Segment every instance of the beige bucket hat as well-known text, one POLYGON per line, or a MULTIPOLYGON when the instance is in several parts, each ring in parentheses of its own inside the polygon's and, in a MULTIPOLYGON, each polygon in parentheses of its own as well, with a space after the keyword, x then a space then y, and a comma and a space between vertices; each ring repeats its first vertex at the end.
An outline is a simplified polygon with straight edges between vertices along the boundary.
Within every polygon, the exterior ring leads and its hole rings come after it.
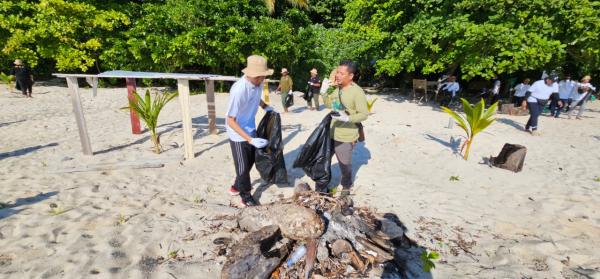
POLYGON ((257 55, 252 55, 247 58, 247 67, 242 70, 243 73, 250 77, 269 76, 273 74, 274 70, 267 67, 267 61, 264 57, 257 55))
POLYGON ((22 60, 18 59, 17 58, 14 62, 14 65, 20 66, 18 65, 23 65, 23 64, 22 60))
POLYGON ((310 70, 310 73, 314 74, 318 74, 317 70, 318 69, 314 68, 310 70))
POLYGON ((288 68, 282 68, 281 71, 282 75, 284 73, 289 73, 287 69, 288 68))

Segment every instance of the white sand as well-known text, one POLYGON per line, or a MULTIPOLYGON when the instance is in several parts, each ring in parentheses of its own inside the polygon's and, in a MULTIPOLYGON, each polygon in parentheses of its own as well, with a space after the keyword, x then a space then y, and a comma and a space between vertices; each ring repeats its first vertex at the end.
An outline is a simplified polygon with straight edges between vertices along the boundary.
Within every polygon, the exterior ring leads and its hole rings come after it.
MULTIPOLYGON (((211 220, 232 211, 228 206, 239 202, 225 192, 233 180, 234 170, 226 134, 207 135, 206 96, 191 96, 194 121, 194 151, 199 155, 193 160, 183 161, 182 134, 178 99, 167 105, 160 119, 164 154, 152 154, 148 133, 131 135, 128 113, 119 110, 126 105, 126 89, 101 89, 94 99, 90 89, 81 91, 93 150, 98 153, 94 157, 83 156, 67 88, 63 86, 37 86, 32 100, 14 94, 0 93, 0 178, 0 201, 14 206, 0 210, 0 278, 217 278, 225 257, 215 255, 213 239, 229 232, 234 222, 211 220), (61 170, 105 163, 145 161, 165 162, 164 168, 67 173, 56 173, 61 170), (174 250, 180 259, 157 264, 156 257, 166 257, 174 250), (59 214, 52 214, 50 204, 56 204, 59 214)), ((520 130, 527 117, 497 116, 501 119, 474 140, 470 161, 465 161, 452 151, 459 149, 460 128, 447 129, 449 116, 428 106, 419 106, 394 96, 380 96, 369 119, 365 122, 367 142, 355 150, 356 200, 359 205, 397 214, 408 229, 408 235, 420 245, 442 253, 436 269, 426 278, 600 278, 600 183, 593 180, 600 175, 600 101, 590 104, 584 120, 555 119, 544 116, 540 118, 541 136, 534 137, 520 130), (497 154, 505 142, 526 145, 528 152, 523 172, 515 173, 482 165, 482 158, 497 154), (449 176, 459 176, 459 181, 450 181, 449 176)), ((303 177, 303 171, 290 168, 300 147, 326 112, 310 112, 296 106, 302 112, 283 115, 286 160, 291 178, 303 177)), ((275 199, 279 195, 291 196, 292 189, 273 185, 257 195, 264 204, 275 199)), ((217 94, 218 129, 223 130, 223 117, 228 95, 217 94)), ((339 182, 339 171, 334 161, 334 182, 339 182)), ((278 96, 272 95, 277 110, 281 111, 278 96)), ((252 171, 255 186, 259 185, 258 172, 252 171)), ((296 104, 304 103, 296 97, 296 104)))

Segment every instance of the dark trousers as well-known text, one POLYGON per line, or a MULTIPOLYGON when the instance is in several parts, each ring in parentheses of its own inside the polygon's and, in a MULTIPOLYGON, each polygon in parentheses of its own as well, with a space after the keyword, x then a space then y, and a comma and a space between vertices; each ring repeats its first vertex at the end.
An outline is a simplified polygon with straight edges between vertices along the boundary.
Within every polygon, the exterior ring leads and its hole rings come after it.
POLYGON ((499 99, 499 94, 492 94, 492 97, 490 103, 489 102, 488 106, 493 104, 497 102, 499 99))
POLYGON ((514 96, 515 103, 514 101, 515 108, 516 107, 520 107, 522 102, 524 99, 524 97, 514 96))
MULTIPOLYGON (((352 155, 354 147, 354 143, 341 142, 332 140, 333 151, 331 155, 335 154, 340 168, 341 176, 341 184, 344 189, 348 189, 352 187, 353 183, 352 178, 352 155)), ((317 191, 324 192, 327 190, 328 185, 317 184, 315 188, 317 191)))
POLYGON ((440 106, 444 106, 447 107, 453 102, 454 98, 451 92, 443 90, 441 91, 442 95, 442 98, 440 102, 440 106))
POLYGON ((230 145, 235 166, 236 173, 236 177, 234 187, 240 192, 240 196, 243 198, 251 197, 250 193, 251 189, 250 171, 255 163, 255 147, 246 141, 242 142, 235 142, 230 140, 230 145))
POLYGON ((529 130, 531 127, 531 130, 537 130, 538 124, 538 119, 544 107, 544 104, 539 102, 529 102, 530 101, 527 102, 530 114, 530 117, 526 125, 526 130, 529 130))
POLYGON ((564 107, 567 105, 568 99, 560 99, 557 97, 555 98, 553 98, 550 104, 550 107, 551 115, 555 117, 559 117, 560 114, 564 107), (560 100, 562 103, 562 107, 559 107, 558 104, 560 100))
POLYGON ((15 82, 17 82, 21 90, 23 95, 26 95, 31 96, 32 92, 32 82, 27 80, 18 80, 15 82))

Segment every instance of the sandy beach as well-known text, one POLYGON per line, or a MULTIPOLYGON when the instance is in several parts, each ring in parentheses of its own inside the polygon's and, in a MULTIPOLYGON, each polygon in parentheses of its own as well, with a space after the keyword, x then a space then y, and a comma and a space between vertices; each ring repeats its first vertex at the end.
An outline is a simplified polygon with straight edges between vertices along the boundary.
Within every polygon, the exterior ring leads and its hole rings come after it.
MULTIPOLYGON (((218 278, 225 258, 215 250, 214 238, 231 235, 236 223, 219 217, 234 213, 239 200, 227 194, 235 174, 224 123, 228 94, 216 94, 218 135, 209 135, 205 95, 191 95, 195 159, 183 160, 183 142, 179 101, 175 100, 166 106, 159 120, 161 139, 165 152, 159 155, 152 153, 149 133, 132 135, 128 113, 120 109, 126 105, 126 88, 100 89, 94 98, 90 89, 82 89, 81 94, 94 156, 83 155, 66 85, 34 86, 33 99, 27 99, 15 93, 0 92, 0 203, 0 278, 218 278), (100 165, 117 165, 115 170, 71 172, 75 169, 100 165), (123 167, 141 162, 165 164, 159 168, 132 169, 123 167)), ((355 179, 354 200, 358 205, 396 214, 407 228, 407 236, 421 246, 440 252, 441 257, 431 274, 424 275, 413 266, 407 270, 410 278, 600 278, 600 128, 600 101, 589 103, 583 120, 540 116, 540 136, 532 136, 522 130, 528 116, 497 115, 497 122, 476 137, 467 162, 458 155, 463 133, 457 125, 448 129, 449 116, 430 105, 418 105, 399 95, 369 95, 379 98, 365 126, 366 142, 357 144, 353 160, 355 179), (523 172, 517 173, 487 166, 485 158, 497 155, 505 143, 522 144, 528 149, 523 172)), ((299 97, 291 113, 282 115, 285 158, 291 183, 298 179, 309 181, 302 171, 291 167, 302 145, 328 110, 307 111, 299 97)), ((267 203, 293 194, 292 186, 274 185, 262 187, 255 169, 252 174, 256 200, 267 203)), ((339 183, 339 168, 333 159, 333 183, 339 183)), ((282 111, 278 95, 270 94, 275 110, 282 111)))

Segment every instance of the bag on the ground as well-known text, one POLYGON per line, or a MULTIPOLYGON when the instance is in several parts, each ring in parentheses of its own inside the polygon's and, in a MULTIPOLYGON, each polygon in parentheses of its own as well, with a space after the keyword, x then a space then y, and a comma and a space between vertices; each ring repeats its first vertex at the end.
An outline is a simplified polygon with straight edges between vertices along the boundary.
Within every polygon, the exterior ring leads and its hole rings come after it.
POLYGON ((267 139, 269 142, 266 148, 256 149, 255 156, 255 161, 256 167, 261 177, 265 182, 277 184, 288 184, 287 172, 285 164, 283 152, 284 144, 282 138, 281 119, 278 113, 270 111, 266 113, 260 122, 257 128, 257 137, 267 139))
POLYGON ((506 143, 497 157, 491 157, 491 163, 493 166, 509 170, 515 172, 519 172, 522 170, 527 150, 526 147, 519 145, 506 143))
POLYGON ((302 168, 306 175, 314 181, 323 185, 328 184, 331 178, 331 164, 332 144, 330 133, 331 115, 327 114, 316 129, 311 134, 302 148, 298 156, 295 160, 293 166, 295 168, 302 168))
POLYGON ((294 99, 293 92, 291 91, 287 94, 285 102, 286 107, 290 107, 294 105, 294 99))

